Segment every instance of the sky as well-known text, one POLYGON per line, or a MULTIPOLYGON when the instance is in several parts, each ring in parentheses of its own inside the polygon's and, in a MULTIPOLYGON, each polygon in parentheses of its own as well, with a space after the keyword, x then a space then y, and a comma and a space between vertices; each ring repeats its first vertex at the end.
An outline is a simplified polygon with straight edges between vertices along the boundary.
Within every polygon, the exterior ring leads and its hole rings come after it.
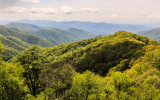
POLYGON ((20 20, 24 19, 37 20, 44 20, 63 21, 84 21, 99 22, 118 23, 137 24, 156 23, 160 23, 160 0, 0 0, 0 19, 1 21, 8 20, 20 20))

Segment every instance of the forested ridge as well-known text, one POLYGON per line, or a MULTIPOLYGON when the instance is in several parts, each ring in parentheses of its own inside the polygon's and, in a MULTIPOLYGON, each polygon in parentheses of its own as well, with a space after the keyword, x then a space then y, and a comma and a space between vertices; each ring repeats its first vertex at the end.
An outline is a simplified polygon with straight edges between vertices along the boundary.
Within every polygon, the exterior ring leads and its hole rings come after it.
POLYGON ((88 32, 78 29, 73 28, 66 30, 57 29, 53 28, 52 29, 36 26, 31 24, 21 23, 11 23, 5 26, 0 26, 0 38, 1 42, 5 45, 4 51, 5 51, 3 55, 3 60, 8 61, 21 52, 27 48, 28 48, 35 45, 38 46, 45 47, 54 46, 52 45, 66 44, 75 41, 93 37, 95 35, 93 35, 88 32))
MULTIPOLYGON (((67 44, 63 44, 55 46, 49 47, 32 46, 22 52, 18 55, 13 57, 10 62, 4 62, 1 58, 0 63, 0 99, 3 100, 159 100, 160 98, 160 43, 146 37, 142 36, 132 33, 124 31, 120 31, 108 36, 98 36, 90 39, 86 39, 74 42, 67 44)), ((4 52, 4 48, 3 44, 0 44, 0 53, 4 52)))
POLYGON ((69 43, 75 41, 81 40, 83 39, 87 39, 95 36, 95 34, 92 34, 86 31, 79 29, 73 28, 69 28, 65 30, 64 30, 57 28, 52 28, 44 27, 36 26, 31 24, 23 23, 11 23, 7 25, 6 26, 18 31, 19 31, 25 34, 30 34, 37 37, 44 39, 50 42, 54 45, 63 44, 69 43))
POLYGON ((24 33, 17 31, 19 30, 9 28, 4 26, 0 26, 0 39, 2 43, 3 43, 5 48, 4 49, 3 60, 7 61, 9 60, 24 50, 30 46, 35 45, 41 46, 44 47, 49 46, 53 46, 51 45, 53 44, 48 41, 37 37, 30 34, 22 34, 24 33))
POLYGON ((148 37, 157 41, 160 41, 160 29, 158 28, 154 29, 141 32, 138 32, 138 34, 148 37))

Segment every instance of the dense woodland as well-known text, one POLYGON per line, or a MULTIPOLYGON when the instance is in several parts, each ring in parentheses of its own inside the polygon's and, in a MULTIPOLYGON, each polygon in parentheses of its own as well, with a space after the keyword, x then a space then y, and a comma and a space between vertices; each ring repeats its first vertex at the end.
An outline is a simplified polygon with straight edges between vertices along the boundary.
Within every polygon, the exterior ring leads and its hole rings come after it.
MULTIPOLYGON (((10 62, 0 60, 0 99, 3 100, 160 100, 160 43, 146 37, 123 31, 120 31, 108 36, 98 36, 90 39, 86 39, 74 42, 67 44, 63 44, 55 46, 48 47, 32 46, 25 50, 11 59, 10 62)), ((5 44, 0 44, 1 59, 3 57, 5 44)))

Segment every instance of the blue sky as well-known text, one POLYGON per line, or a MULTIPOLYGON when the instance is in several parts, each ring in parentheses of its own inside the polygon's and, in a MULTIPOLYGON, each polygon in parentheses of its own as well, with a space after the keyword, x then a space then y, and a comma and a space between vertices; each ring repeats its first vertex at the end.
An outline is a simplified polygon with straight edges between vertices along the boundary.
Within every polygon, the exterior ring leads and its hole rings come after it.
POLYGON ((0 20, 16 20, 25 19, 40 20, 44 20, 65 21, 69 21, 71 20, 84 21, 102 22, 119 23, 137 24, 152 23, 156 23, 160 22, 160 0, 0 0, 0 20))

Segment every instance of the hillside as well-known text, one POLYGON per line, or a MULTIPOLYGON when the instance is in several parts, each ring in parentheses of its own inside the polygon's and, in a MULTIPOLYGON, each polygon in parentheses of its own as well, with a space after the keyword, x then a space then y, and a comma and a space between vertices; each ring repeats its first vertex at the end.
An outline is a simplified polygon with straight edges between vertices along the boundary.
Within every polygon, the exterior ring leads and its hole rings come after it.
POLYGON ((21 33, 18 31, 16 31, 12 29, 2 26, 0 26, 0 38, 1 42, 5 45, 5 47, 3 55, 3 59, 6 61, 10 60, 12 58, 18 54, 22 51, 29 47, 30 46, 34 45, 38 45, 43 47, 48 46, 50 46, 53 45, 49 42, 40 38, 33 36, 34 35, 29 35, 21 33))
POLYGON ((36 32, 35 33, 36 36, 43 38, 47 40, 56 45, 61 44, 63 44, 68 43, 72 41, 72 39, 65 35, 66 32, 59 29, 53 29, 49 30, 40 30, 36 32))
POLYGON ((64 44, 75 41, 84 39, 88 39, 89 38, 94 37, 94 35, 90 35, 92 34, 85 31, 78 29, 69 29, 65 31, 66 30, 57 29, 53 29, 47 30, 41 29, 43 30, 40 30, 34 33, 34 35, 38 37, 43 38, 51 42, 52 43, 57 45, 58 44, 64 44))
POLYGON ((3 60, 8 61, 9 60, 20 53, 20 52, 24 50, 30 46, 31 46, 31 45, 15 37, 11 36, 6 36, 0 35, 0 39, 1 41, 5 46, 3 56, 3 60))
MULTIPOLYGON (((11 63, 3 62, 1 60, 1 73, 3 80, 0 80, 0 86, 7 88, 2 88, 3 94, 0 95, 5 100, 11 98, 14 100, 19 100, 23 99, 30 100, 46 100, 44 99, 53 100, 57 99, 64 100, 160 100, 160 66, 160 43, 146 37, 123 31, 120 31, 108 36, 101 36, 89 39, 85 39, 80 41, 73 42, 68 44, 63 44, 51 47, 47 47, 45 48, 37 46, 32 46, 13 58, 11 63), (5 85, 6 81, 7 81, 9 85, 5 85)), ((4 45, 0 44, 0 52, 4 51, 3 50, 3 46, 4 45)))
MULTIPOLYGON (((37 51, 42 52, 42 55, 45 55, 49 60, 55 64, 61 63, 71 63, 76 67, 77 71, 83 72, 84 71, 88 69, 100 74, 101 75, 105 75, 109 70, 111 68, 115 66, 125 59, 128 59, 129 61, 133 59, 135 60, 139 58, 139 57, 143 55, 142 48, 147 45, 156 43, 156 42, 148 38, 137 35, 127 32, 122 31, 106 37, 98 37, 70 43, 42 49, 41 49, 37 51), (136 57, 134 56, 137 55, 136 57)), ((34 47, 27 50, 25 51, 31 50, 36 47, 34 47)))
POLYGON ((155 40, 158 41, 160 41, 160 29, 153 29, 151 30, 145 31, 137 33, 138 34, 142 35, 155 40))
POLYGON ((91 33, 88 32, 80 29, 72 28, 70 28, 66 30, 68 32, 73 34, 66 34, 68 35, 77 41, 79 37, 79 40, 86 39, 90 38, 95 36, 95 34, 91 33))
POLYGON ((13 36, 18 38, 27 43, 34 45, 42 46, 43 47, 50 46, 53 45, 49 42, 40 38, 36 37, 32 35, 26 34, 21 33, 12 29, 8 28, 4 26, 0 26, 0 34, 6 36, 13 36))
POLYGON ((71 42, 84 39, 86 39, 96 36, 92 33, 90 33, 86 31, 74 28, 72 28, 65 30, 60 29, 56 28, 49 28, 51 29, 47 28, 41 27, 30 24, 24 23, 11 23, 7 25, 5 25, 11 28, 16 31, 18 31, 25 34, 30 34, 40 38, 42 38, 49 41, 50 42, 55 45, 61 44, 65 44, 71 42))

